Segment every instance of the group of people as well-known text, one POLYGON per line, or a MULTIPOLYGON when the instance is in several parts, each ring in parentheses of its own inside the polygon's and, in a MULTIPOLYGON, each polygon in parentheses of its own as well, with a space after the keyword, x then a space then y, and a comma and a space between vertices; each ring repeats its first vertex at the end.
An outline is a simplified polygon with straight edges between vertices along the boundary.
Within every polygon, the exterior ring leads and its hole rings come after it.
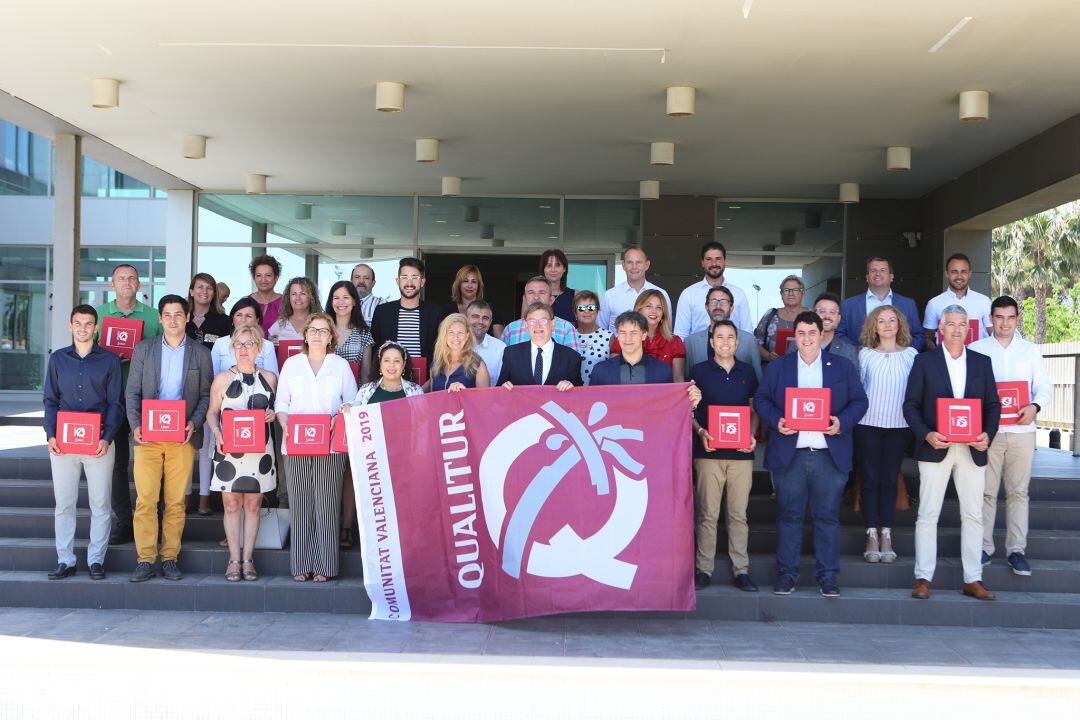
POLYGON ((992 530, 1002 476, 1007 495, 1006 555, 1014 573, 1031 574, 1024 553, 1027 529, 1027 488, 1034 449, 1034 419, 1051 390, 1038 348, 1017 334, 1018 305, 1008 296, 993 301, 969 288, 971 261, 957 253, 946 262, 947 290, 928 304, 921 323, 914 301, 892 292, 892 263, 878 256, 867 261, 867 292, 844 300, 825 292, 807 307, 803 279, 791 275, 780 284, 783 304, 752 324, 745 293, 725 279, 726 249, 715 241, 701 248, 703 279, 683 290, 673 311, 667 291, 645 279, 651 263, 642 248, 628 248, 621 257, 626 280, 601 294, 567 287, 568 258, 558 249, 543 253, 538 274, 525 283, 520 312, 509 322, 485 299, 481 268, 466 264, 454 278, 448 305, 422 300, 426 265, 415 257, 398 262, 398 300, 377 297, 374 268, 362 263, 331 288, 323 306, 310 278, 291 278, 278 293, 282 265, 271 255, 256 256, 249 266, 255 290, 224 312, 219 284, 205 272, 193 277, 187 297, 166 294, 153 309, 138 301, 139 273, 126 263, 112 272, 113 300, 98 308, 80 304, 71 314, 72 345, 51 356, 45 386, 45 420, 56 491, 57 580, 75 574, 73 539, 80 470, 87 475, 92 517, 88 555, 91 577, 102 578, 107 545, 134 540, 138 556, 131 582, 154 578, 181 579, 178 562, 186 509, 194 510, 193 467, 199 467, 198 513, 209 514, 209 494, 221 491, 230 582, 258 578, 252 556, 265 497, 290 509, 292 579, 321 582, 339 575, 339 548, 354 543, 355 504, 346 454, 289 455, 290 415, 336 415, 350 404, 378 403, 430 392, 543 384, 565 392, 579 386, 687 382, 687 400, 693 413, 696 534, 695 586, 709 586, 715 566, 717 527, 725 497, 729 558, 736 588, 757 592, 749 567, 747 513, 754 457, 760 438, 778 502, 776 594, 789 594, 798 582, 804 514, 811 507, 817 580, 825 597, 839 596, 839 502, 852 473, 859 477, 868 562, 895 562, 891 533, 901 462, 913 444, 922 488, 916 534, 915 597, 928 598, 935 565, 937 519, 950 476, 960 496, 965 595, 992 600, 980 576, 994 552, 992 530), (938 398, 980 399, 982 434, 970 444, 950 443, 937 431, 938 398), (183 400, 187 433, 183 442, 143 441, 142 400, 183 400), (58 411, 92 412, 101 418, 97 453, 64 454, 56 440, 58 411), (266 445, 251 453, 224 452, 223 417, 228 410, 264 411, 266 445), (793 429, 786 394, 789 388, 829 388, 828 426, 814 431, 793 429), (716 449, 709 425, 709 406, 747 407, 753 432, 743 448, 716 449), (142 321, 142 340, 126 360, 95 342, 105 317, 142 321), (999 426, 998 382, 1026 381, 1031 399, 1014 424, 999 426), (129 441, 134 440, 135 508, 131 502, 128 475, 129 441), (297 354, 281 355, 284 345, 298 346, 297 354), (164 507, 159 536, 158 499, 164 507))

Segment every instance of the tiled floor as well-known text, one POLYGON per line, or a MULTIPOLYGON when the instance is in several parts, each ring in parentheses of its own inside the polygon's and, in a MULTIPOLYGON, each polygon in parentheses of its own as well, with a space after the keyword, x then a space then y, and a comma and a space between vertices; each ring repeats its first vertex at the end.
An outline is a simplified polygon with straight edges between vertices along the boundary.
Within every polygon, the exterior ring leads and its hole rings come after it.
POLYGON ((377 622, 354 616, 259 613, 218 613, 0 608, 0 635, 17 636, 134 647, 248 652, 273 651, 393 653, 484 656, 553 657, 880 664, 891 665, 1080 669, 1080 631, 785 623, 747 623, 573 616, 534 619, 488 625, 377 622))

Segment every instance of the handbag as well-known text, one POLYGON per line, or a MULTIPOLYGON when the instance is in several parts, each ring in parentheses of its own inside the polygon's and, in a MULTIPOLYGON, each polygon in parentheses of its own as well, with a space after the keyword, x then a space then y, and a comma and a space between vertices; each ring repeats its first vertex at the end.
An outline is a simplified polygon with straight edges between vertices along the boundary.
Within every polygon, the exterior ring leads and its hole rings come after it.
MULTIPOLYGON (((260 510, 260 521, 255 543, 255 549, 283 549, 289 533, 291 521, 289 508, 277 508, 267 507, 264 500, 264 505, 260 510)), ((241 511, 240 535, 243 539, 245 513, 241 511)))

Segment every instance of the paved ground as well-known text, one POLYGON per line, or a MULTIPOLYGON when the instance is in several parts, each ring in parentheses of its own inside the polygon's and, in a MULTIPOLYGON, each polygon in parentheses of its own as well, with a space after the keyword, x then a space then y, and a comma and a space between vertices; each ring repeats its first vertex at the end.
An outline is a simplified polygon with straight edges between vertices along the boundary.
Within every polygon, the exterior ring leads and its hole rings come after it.
POLYGON ((641 659, 881 664, 897 666, 931 666, 1065 669, 1080 670, 1080 631, 819 624, 815 623, 755 623, 635 618, 593 618, 584 616, 541 618, 490 625, 377 622, 360 617, 311 614, 159 612, 149 611, 0 608, 0 635, 133 647, 252 653, 287 651, 327 653, 369 653, 641 659))

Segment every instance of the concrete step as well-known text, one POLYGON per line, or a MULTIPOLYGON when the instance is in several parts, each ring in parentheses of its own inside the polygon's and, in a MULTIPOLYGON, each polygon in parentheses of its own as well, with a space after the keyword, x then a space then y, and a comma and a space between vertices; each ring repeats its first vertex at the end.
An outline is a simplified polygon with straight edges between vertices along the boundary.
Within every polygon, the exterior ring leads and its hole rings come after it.
MULTIPOLYGON (((689 613, 599 613, 606 616, 712 619, 718 620, 810 622, 1059 628, 1080 628, 1080 594, 999 592, 996 602, 982 602, 967 598, 953 589, 937 588, 928 601, 911 600, 908 589, 872 589, 843 586, 839 599, 825 599, 814 589, 801 587, 789 596, 776 596, 767 590, 757 593, 744 593, 727 586, 713 586, 697 593, 697 609, 689 613)), ((190 574, 180 581, 170 582, 158 577, 144 583, 129 584, 126 575, 112 574, 105 580, 91 581, 85 573, 60 581, 48 581, 41 572, 0 571, 0 606, 141 609, 201 611, 368 613, 371 606, 360 580, 342 579, 323 584, 295 583, 285 577, 262 577, 256 582, 229 583, 217 576, 190 574)))

